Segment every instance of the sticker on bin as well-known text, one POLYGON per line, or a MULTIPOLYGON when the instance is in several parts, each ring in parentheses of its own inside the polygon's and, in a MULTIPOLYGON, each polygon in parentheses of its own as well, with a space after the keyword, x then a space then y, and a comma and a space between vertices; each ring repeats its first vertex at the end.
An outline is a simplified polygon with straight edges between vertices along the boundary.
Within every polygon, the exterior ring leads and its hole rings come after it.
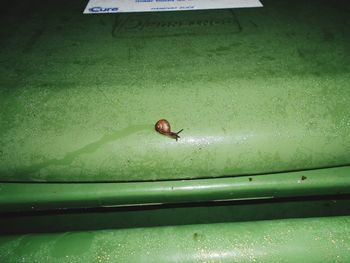
POLYGON ((222 9, 241 8, 262 7, 261 1, 257 0, 90 0, 87 5, 84 11, 84 14, 118 13, 129 12, 144 12, 167 11, 199 10, 210 9, 222 9))

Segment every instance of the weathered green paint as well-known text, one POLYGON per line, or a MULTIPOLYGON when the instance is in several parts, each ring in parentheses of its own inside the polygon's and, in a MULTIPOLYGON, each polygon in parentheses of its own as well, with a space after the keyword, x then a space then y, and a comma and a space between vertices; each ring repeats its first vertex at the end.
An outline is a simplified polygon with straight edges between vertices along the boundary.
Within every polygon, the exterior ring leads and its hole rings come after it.
POLYGON ((102 207, 167 203, 177 203, 220 200, 265 199, 284 197, 295 197, 325 195, 350 194, 350 167, 333 168, 280 174, 273 174, 258 176, 210 179, 154 182, 112 183, 0 183, 0 211, 4 212, 17 211, 30 211, 75 208, 102 207))
POLYGON ((290 171, 350 164, 350 44, 350 4, 345 1, 264 1, 265 8, 153 14, 135 14, 86 16, 81 14, 86 1, 53 1, 34 0, 12 2, 2 6, 0 13, 0 164, 0 262, 304 262, 350 262, 350 200, 336 195, 350 192, 349 166, 297 172, 290 171), (174 130, 184 129, 178 142, 156 133, 153 124, 160 118, 168 118, 174 130), (304 196, 333 195, 331 199, 310 200, 304 196), (192 202, 249 199, 245 201, 198 203, 192 202), (220 177, 226 178, 183 180, 178 179, 220 177), (127 209, 102 207, 127 205, 127 209), (292 197, 277 202, 274 197, 292 197), (149 180, 169 180, 157 182, 139 182, 149 180))
POLYGON ((12 1, 1 8, 0 91, 0 179, 4 181, 124 181, 216 177, 222 176, 273 172, 350 164, 350 51, 350 29, 349 3, 345 1, 270 1, 264 1, 265 8, 152 14, 95 15, 81 15, 86 1, 12 1), (175 130, 184 129, 178 142, 154 132, 154 123, 161 118, 167 118, 175 130))
POLYGON ((139 262, 251 262, 341 262, 350 262, 350 217, 346 217, 277 220, 254 222, 215 224, 146 228, 141 228, 84 232, 72 232, 53 234, 42 234, 15 236, 0 236, 0 259, 2 263, 22 262, 139 262))

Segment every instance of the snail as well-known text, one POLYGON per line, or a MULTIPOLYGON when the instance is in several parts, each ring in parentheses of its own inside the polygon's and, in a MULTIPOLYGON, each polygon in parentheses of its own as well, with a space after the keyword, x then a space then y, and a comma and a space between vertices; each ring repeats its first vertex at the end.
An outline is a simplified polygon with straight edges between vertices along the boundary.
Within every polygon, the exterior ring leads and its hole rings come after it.
POLYGON ((155 125, 155 130, 160 133, 164 135, 168 136, 174 139, 178 140, 180 137, 178 134, 184 130, 182 129, 176 133, 172 132, 171 133, 171 128, 170 124, 167 120, 163 119, 160 119, 155 125))

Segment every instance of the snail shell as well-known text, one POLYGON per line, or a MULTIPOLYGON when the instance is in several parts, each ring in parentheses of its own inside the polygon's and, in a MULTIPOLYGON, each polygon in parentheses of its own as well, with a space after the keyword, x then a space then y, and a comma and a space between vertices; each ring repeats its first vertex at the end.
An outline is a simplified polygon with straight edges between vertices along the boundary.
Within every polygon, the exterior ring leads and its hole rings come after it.
POLYGON ((171 131, 171 127, 169 122, 168 121, 164 119, 160 119, 155 125, 155 130, 160 133, 164 135, 168 136, 174 139, 179 140, 177 139, 181 137, 178 134, 184 130, 182 129, 175 133, 171 131))
POLYGON ((166 135, 170 133, 171 132, 171 128, 170 124, 167 120, 163 119, 160 120, 156 122, 155 127, 156 131, 157 131, 162 134, 166 135))

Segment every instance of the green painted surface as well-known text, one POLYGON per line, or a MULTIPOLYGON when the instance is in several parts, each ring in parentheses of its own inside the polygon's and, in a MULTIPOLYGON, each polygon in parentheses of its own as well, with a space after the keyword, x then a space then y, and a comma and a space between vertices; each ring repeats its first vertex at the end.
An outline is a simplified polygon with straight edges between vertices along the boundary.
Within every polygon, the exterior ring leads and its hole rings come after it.
POLYGON ((350 194, 350 167, 334 168, 288 173, 226 178, 175 181, 153 182, 109 183, 0 183, 0 212, 51 210, 56 209, 110 207, 130 205, 140 205, 178 203, 223 200, 262 199, 268 199, 286 197, 298 197, 328 195, 350 194))
POLYGON ((350 262, 350 217, 339 217, 304 219, 274 220, 270 221, 197 225, 143 228, 82 232, 70 232, 54 234, 32 234, 17 236, 1 236, 0 241, 0 260, 5 263, 16 262, 163 262, 294 262, 350 262))
POLYGON ((0 78, 0 179, 4 181, 121 181, 198 178, 295 170, 350 164, 350 62, 350 26, 349 3, 345 1, 285 1, 263 1, 265 8, 154 14, 81 15, 86 1, 14 1, 1 9, 0 78), (178 142, 154 132, 154 123, 161 118, 168 118, 174 130, 184 129, 178 142))
POLYGON ((332 196, 327 199, 320 200, 316 198, 287 200, 289 199, 271 200, 248 200, 224 202, 214 202, 167 205, 139 206, 114 208, 84 209, 39 211, 29 212, 0 213, 0 235, 17 234, 40 233, 58 233, 76 231, 91 231, 111 229, 149 228, 165 226, 195 225, 221 223, 246 222, 256 222, 264 220, 271 220, 297 218, 332 217, 337 216, 350 216, 350 198, 346 199, 332 196))

